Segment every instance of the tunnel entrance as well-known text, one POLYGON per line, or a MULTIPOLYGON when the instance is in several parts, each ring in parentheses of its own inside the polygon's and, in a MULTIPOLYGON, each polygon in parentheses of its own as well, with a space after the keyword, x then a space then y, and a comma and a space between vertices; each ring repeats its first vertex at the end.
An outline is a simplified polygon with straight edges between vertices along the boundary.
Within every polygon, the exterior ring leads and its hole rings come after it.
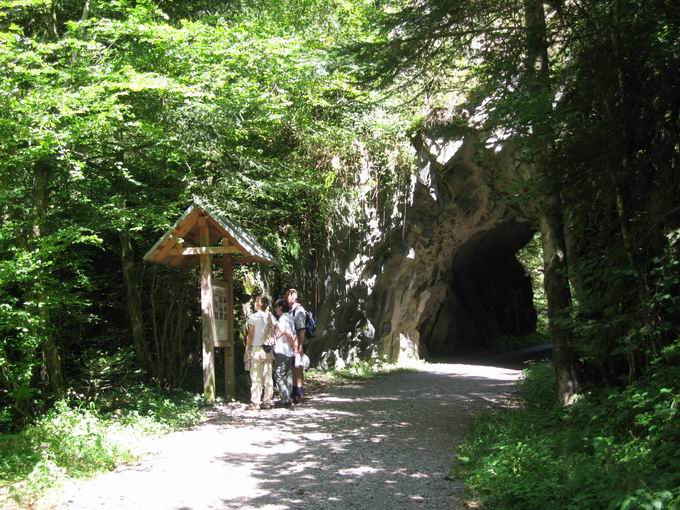
POLYGON ((535 332, 537 316, 533 301, 532 280, 516 257, 517 252, 531 240, 533 233, 531 226, 523 223, 509 222, 488 231, 478 233, 457 250, 448 273, 440 284, 441 291, 431 302, 432 307, 419 327, 427 357, 453 357, 493 349, 495 340, 503 336, 520 336, 535 332))

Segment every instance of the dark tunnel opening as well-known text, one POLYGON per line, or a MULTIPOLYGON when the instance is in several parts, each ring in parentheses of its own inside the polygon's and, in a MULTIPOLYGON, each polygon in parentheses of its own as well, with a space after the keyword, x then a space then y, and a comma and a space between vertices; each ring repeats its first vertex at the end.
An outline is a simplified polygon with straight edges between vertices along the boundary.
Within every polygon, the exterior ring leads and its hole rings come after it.
POLYGON ((462 356, 493 349, 498 338, 505 336, 521 336, 536 332, 537 315, 533 301, 533 291, 531 279, 517 257, 517 252, 530 241, 534 232, 529 224, 508 221, 491 230, 479 233, 462 245, 453 258, 450 271, 445 276, 445 297, 436 304, 439 309, 429 311, 428 318, 421 325, 420 330, 428 358, 462 356))

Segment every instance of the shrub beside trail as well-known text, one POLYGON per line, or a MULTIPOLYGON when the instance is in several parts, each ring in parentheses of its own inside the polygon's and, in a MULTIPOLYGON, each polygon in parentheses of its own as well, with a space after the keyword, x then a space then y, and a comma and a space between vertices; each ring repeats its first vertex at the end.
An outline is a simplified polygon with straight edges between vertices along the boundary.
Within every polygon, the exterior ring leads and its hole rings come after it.
POLYGON ((56 403, 53 409, 35 422, 17 433, 0 435, 0 503, 5 495, 24 505, 29 503, 68 478, 86 478, 98 472, 111 470, 118 465, 131 462, 137 458, 136 446, 142 438, 163 433, 196 423, 202 415, 200 398, 184 392, 164 393, 141 384, 127 389, 114 391, 97 402, 83 402, 62 400, 56 403))
POLYGON ((650 377, 622 389, 607 389, 585 394, 569 408, 554 404, 554 373, 551 363, 541 363, 527 369, 518 389, 525 404, 517 409, 508 409, 479 418, 458 450, 454 470, 464 481, 469 494, 476 504, 487 510, 560 508, 565 509, 680 509, 680 459, 677 454, 680 437, 678 418, 680 367, 673 366, 658 370, 650 377))

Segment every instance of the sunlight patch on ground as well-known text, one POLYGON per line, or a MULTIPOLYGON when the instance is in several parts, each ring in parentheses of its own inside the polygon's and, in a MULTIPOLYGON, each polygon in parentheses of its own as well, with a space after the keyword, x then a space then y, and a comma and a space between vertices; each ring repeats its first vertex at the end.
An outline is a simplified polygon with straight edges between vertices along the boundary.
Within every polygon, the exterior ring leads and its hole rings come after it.
POLYGON ((316 441, 320 441, 330 439, 333 437, 332 434, 328 433, 307 433, 300 436, 303 438, 307 440, 316 441))
POLYGON ((352 399, 346 398, 327 397, 319 400, 324 402, 333 403, 349 403, 364 402, 387 401, 396 401, 400 400, 399 397, 389 397, 382 396, 378 397, 350 398, 352 399))
POLYGON ((379 472, 383 470, 381 470, 367 466, 360 466, 358 467, 339 470, 338 473, 345 476, 360 476, 368 474, 374 474, 379 472))
POLYGON ((497 380, 515 381, 520 379, 523 371, 490 366, 459 364, 440 364, 432 363, 424 366, 421 370, 429 372, 453 375, 467 377, 474 377, 497 380))

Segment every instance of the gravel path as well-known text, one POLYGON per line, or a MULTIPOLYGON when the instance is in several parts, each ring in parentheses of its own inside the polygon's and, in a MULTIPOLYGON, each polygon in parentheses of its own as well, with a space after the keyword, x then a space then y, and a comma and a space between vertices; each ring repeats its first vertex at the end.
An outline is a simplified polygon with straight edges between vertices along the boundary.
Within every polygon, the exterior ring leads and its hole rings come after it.
POLYGON ((240 403, 221 408, 206 422, 191 430, 170 434, 151 442, 151 453, 138 465, 125 467, 87 481, 70 484, 36 506, 41 509, 136 509, 156 510, 253 509, 279 510, 298 509, 465 509, 460 482, 449 478, 454 449, 473 416, 482 409, 502 405, 512 395, 512 387, 520 372, 515 370, 465 365, 434 364, 421 367, 415 372, 403 372, 376 378, 370 381, 330 386, 312 395, 308 402, 293 410, 248 411, 240 403))

